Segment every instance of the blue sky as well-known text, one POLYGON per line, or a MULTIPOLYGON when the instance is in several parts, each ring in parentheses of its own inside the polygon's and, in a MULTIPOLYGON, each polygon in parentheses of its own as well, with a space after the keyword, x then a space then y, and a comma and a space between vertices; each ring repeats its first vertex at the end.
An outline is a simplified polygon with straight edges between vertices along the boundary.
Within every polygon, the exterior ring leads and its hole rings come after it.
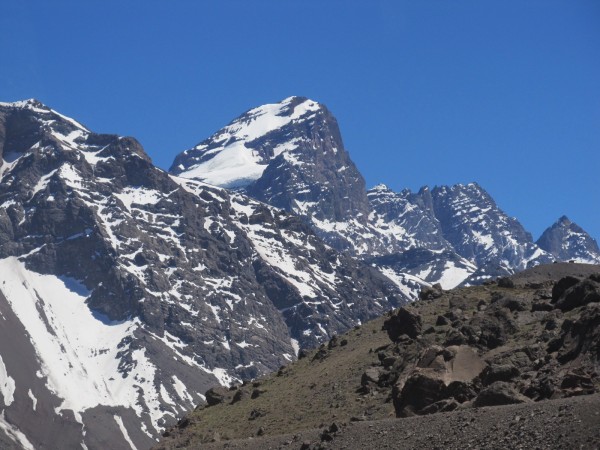
POLYGON ((600 239, 600 1, 513 1, 448 0, 431 1, 233 1, 26 1, 3 0, 0 6, 0 47, 1 53, 0 102, 34 97, 83 123, 95 131, 135 136, 140 140, 157 165, 167 168, 177 153, 197 143, 249 108, 299 94, 326 104, 338 119, 346 146, 370 186, 382 182, 396 190, 474 181, 486 188, 506 212, 517 217, 535 238, 563 213, 600 239))

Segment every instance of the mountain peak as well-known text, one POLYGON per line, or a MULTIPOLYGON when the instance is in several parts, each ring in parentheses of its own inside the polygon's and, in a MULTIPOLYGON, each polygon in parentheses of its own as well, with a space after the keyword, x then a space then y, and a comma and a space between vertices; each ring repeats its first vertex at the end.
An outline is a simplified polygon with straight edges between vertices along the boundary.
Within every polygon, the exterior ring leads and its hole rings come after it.
POLYGON ((566 215, 562 215, 557 221, 556 224, 559 225, 569 226, 572 223, 566 215))
POLYGON ((580 226, 573 222, 564 214, 555 223, 545 230, 538 240, 537 245, 542 249, 550 253, 556 258, 563 261, 572 260, 579 262, 596 264, 600 263, 600 250, 596 241, 584 230, 580 226))
POLYGON ((369 190, 372 191, 390 191, 390 188, 385 184, 382 183, 378 184, 369 190))
POLYGON ((171 172, 181 177, 197 179, 216 186, 230 188, 238 188, 246 186, 260 177, 271 160, 280 154, 296 148, 298 139, 286 142, 278 142, 265 148, 264 142, 267 136, 275 134, 313 118, 320 112, 325 113, 324 106, 305 97, 291 96, 277 103, 265 104, 248 110, 217 132, 191 149, 185 151, 178 155, 170 169, 171 172))
POLYGON ((48 107, 33 97, 29 99, 21 100, 13 102, 0 102, 0 106, 8 107, 23 108, 30 107, 30 106, 42 108, 49 109, 48 107))

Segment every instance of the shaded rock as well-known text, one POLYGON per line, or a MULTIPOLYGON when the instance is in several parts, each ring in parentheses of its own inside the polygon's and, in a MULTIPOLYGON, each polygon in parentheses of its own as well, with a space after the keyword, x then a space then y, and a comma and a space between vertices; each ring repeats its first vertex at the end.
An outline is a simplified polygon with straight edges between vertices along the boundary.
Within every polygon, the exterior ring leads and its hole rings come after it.
POLYGON ((561 335, 556 339, 550 342, 548 346, 548 352, 558 351, 557 360, 562 364, 572 360, 582 353, 589 353, 596 361, 600 360, 600 305, 596 304, 591 304, 586 306, 582 311, 579 318, 573 320, 565 319, 561 328, 561 335))
POLYGON ((514 281, 508 277, 500 277, 497 279, 497 283, 499 287, 508 288, 514 288, 515 286, 514 281))
POLYGON ((497 381, 482 390, 474 401, 473 405, 476 407, 505 405, 510 404, 521 403, 529 401, 529 399, 517 392, 511 384, 501 381, 497 381))
POLYGON ((554 307, 552 304, 546 301, 538 301, 540 300, 532 302, 531 310, 532 312, 539 311, 551 311, 554 307))
POLYGON ((518 311, 525 311, 527 308, 523 300, 512 297, 504 297, 498 301, 497 304, 502 307, 509 309, 511 312, 518 311))
POLYGON ((237 390, 233 397, 231 401, 231 404, 234 404, 242 400, 248 396, 248 394, 245 390, 241 389, 240 389, 238 390, 237 390))
POLYGON ((573 276, 567 276, 562 278, 557 282, 554 285, 552 289, 552 302, 554 303, 563 295, 565 291, 579 282, 581 279, 573 276))
POLYGON ((449 320, 445 317, 441 315, 440 314, 437 318, 436 322, 436 326, 442 326, 447 325, 450 323, 449 320))
POLYGON ((594 386, 594 373, 587 373, 582 367, 569 372, 563 377, 560 386, 567 396, 592 394, 595 391, 594 386))
POLYGON ((462 381, 453 381, 445 388, 444 396, 455 400, 459 403, 463 403, 472 399, 477 395, 477 390, 473 383, 462 381))
POLYGON ((445 359, 443 354, 444 348, 437 346, 431 346, 426 349, 422 354, 417 364, 417 367, 424 368, 429 368, 440 371, 446 371, 445 359))
POLYGON ((205 393, 206 401, 209 406, 213 406, 224 402, 227 398, 229 394, 229 390, 224 387, 218 386, 210 389, 205 393))
POLYGON ((387 332, 389 337, 392 341, 397 341, 399 337, 405 334, 414 340, 422 331, 422 317, 413 308, 405 307, 401 307, 388 319, 384 323, 384 328, 387 332))
POLYGON ((451 329, 448 333, 445 341, 444 342, 444 346, 461 345, 466 344, 468 341, 467 337, 460 331, 459 330, 451 329))
POLYGON ((568 311, 580 306, 590 303, 600 302, 600 284, 595 282, 590 279, 585 279, 565 290, 563 294, 555 301, 555 306, 563 311, 568 311))
POLYGON ((436 284, 430 287, 424 286, 421 290, 418 297, 422 300, 432 300, 440 297, 444 294, 440 284, 436 284))
POLYGON ((476 317, 470 321, 470 325, 474 328, 480 330, 480 332, 478 344, 485 346, 491 349, 502 345, 507 341, 508 335, 514 334, 518 329, 516 322, 511 318, 505 309, 498 309, 487 313, 482 317, 476 317))
POLYGON ((425 415, 432 414, 440 412, 447 412, 455 410, 459 405, 457 401, 453 399, 444 399, 427 406, 419 411, 419 415, 425 415))
POLYGON ((481 375, 482 383, 486 386, 498 381, 502 381, 507 382, 519 376, 520 372, 517 368, 512 365, 506 364, 492 364, 484 369, 481 375))
POLYGON ((413 415, 422 409, 442 399, 445 386, 444 382, 440 378, 435 378, 419 373, 415 373, 407 380, 402 388, 395 386, 392 395, 394 405, 397 417, 405 417, 413 415))

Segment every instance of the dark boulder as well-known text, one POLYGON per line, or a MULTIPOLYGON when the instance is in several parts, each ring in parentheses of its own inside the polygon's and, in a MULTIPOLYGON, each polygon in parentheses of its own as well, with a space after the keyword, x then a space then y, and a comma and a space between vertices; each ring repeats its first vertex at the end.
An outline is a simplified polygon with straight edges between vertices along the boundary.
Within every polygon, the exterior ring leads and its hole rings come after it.
POLYGON ((555 301, 555 306, 563 311, 568 311, 586 304, 600 302, 600 284, 590 279, 585 279, 565 290, 563 294, 555 301))
POLYGON ((571 276, 567 276, 562 278, 553 286, 552 293, 552 302, 555 303, 564 293, 568 289, 581 281, 582 279, 571 276))
POLYGON ((594 384, 595 373, 589 373, 580 368, 570 371, 562 379, 560 386, 566 396, 585 395, 595 393, 594 384))
POLYGON ((531 310, 532 312, 541 311, 551 311, 554 307, 552 304, 546 301, 538 300, 537 300, 532 303, 531 310))
POLYGON ((497 282, 498 286, 504 288, 515 288, 515 284, 513 280, 507 277, 498 277, 497 282))
POLYGON ((523 403, 529 401, 529 399, 517 392, 513 386, 507 382, 497 381, 482 390, 474 401, 473 405, 476 407, 504 405, 510 404, 523 403))
POLYGON ((600 305, 594 304, 585 306, 578 318, 574 320, 566 319, 562 324, 560 336, 548 344, 548 352, 558 351, 557 360, 562 364, 572 360, 582 353, 589 353, 591 357, 597 361, 600 360, 600 305))
POLYGON ((447 325, 450 323, 448 319, 448 318, 445 317, 441 315, 439 315, 436 320, 436 326, 442 326, 447 325))
POLYGON ((500 306, 508 309, 512 312, 517 311, 525 311, 527 308, 525 304, 525 301, 514 297, 507 296, 500 299, 497 303, 500 306))
POLYGON ((457 401, 453 399, 444 399, 427 406, 419 411, 419 415, 425 415, 437 413, 442 412, 447 412, 455 410, 459 405, 457 401))
POLYGON ((395 342, 404 334, 414 339, 421 334, 422 328, 422 318, 414 309, 407 307, 401 307, 384 322, 384 328, 387 332, 390 339, 395 342))
POLYGON ((224 387, 218 386, 210 389, 205 393, 206 401, 209 406, 213 406, 225 402, 229 395, 229 390, 224 387))
POLYGON ((506 309, 502 308, 487 313, 482 317, 476 317, 471 320, 470 325, 475 329, 480 329, 478 344, 491 349, 503 345, 507 340, 509 335, 514 334, 518 329, 516 322, 510 316, 506 309))
POLYGON ((432 300, 440 297, 443 295, 443 291, 440 284, 436 284, 431 287, 424 286, 421 290, 419 294, 419 298, 422 300, 432 300))
POLYGON ((392 392, 392 397, 397 417, 406 417, 416 414, 424 408, 440 400, 444 399, 444 395, 445 384, 441 379, 433 377, 420 373, 415 373, 409 377, 402 388, 395 386, 392 392))
POLYGON ((508 364, 492 364, 484 369, 481 375, 482 383, 486 386, 498 381, 502 381, 506 382, 510 381, 516 377, 519 376, 520 372, 515 366, 508 364))

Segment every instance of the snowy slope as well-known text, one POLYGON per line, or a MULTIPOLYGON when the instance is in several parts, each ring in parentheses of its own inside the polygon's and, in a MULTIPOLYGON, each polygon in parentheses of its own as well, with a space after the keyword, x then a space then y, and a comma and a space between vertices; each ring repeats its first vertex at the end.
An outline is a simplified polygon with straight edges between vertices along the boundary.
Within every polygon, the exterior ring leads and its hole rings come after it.
POLYGON ((233 121, 210 138, 178 156, 170 171, 181 177, 198 179, 212 185, 231 188, 243 187, 260 178, 271 159, 296 147, 294 141, 273 148, 266 152, 252 143, 291 124, 309 119, 321 107, 318 103, 304 98, 299 102, 297 97, 289 97, 279 103, 260 106, 249 111, 233 121))

